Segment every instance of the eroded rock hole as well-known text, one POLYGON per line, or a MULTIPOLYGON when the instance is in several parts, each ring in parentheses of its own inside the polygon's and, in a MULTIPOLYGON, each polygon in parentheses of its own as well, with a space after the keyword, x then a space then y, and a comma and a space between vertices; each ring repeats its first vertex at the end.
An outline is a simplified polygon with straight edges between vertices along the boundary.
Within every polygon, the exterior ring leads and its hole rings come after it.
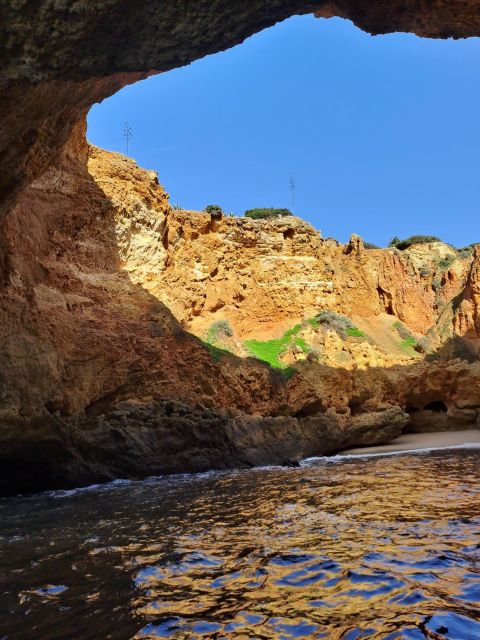
POLYGON ((393 303, 392 294, 386 291, 379 286, 378 285, 377 290, 380 301, 384 308, 384 312, 390 315, 394 315, 393 303))
POLYGON ((424 407, 424 410, 427 410, 435 412, 446 413, 448 410, 448 408, 443 401, 439 400, 435 401, 433 401, 428 404, 424 407))

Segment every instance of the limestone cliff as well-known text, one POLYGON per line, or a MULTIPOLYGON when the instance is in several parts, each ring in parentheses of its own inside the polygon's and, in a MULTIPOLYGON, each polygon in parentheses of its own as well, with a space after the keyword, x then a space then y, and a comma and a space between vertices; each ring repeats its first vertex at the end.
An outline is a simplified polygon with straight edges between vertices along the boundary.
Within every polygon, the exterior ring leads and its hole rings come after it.
POLYGON ((75 157, 67 150, 56 168, 43 174, 26 189, 6 219, 5 234, 12 272, 1 292, 0 385, 0 434, 3 487, 8 488, 70 485, 122 476, 290 461, 352 445, 389 440, 406 428, 454 428, 477 422, 479 413, 480 365, 475 359, 478 252, 473 256, 451 255, 446 266, 444 254, 453 251, 442 245, 409 251, 367 250, 357 237, 345 246, 323 238, 311 227, 297 218, 260 222, 228 218, 213 220, 203 213, 173 211, 155 173, 142 170, 126 157, 79 145, 77 140, 75 157), (254 357, 247 347, 249 340, 276 340, 287 331, 291 338, 275 369, 254 357), (350 318, 356 329, 345 334, 311 320, 324 309, 350 318), (227 345, 208 344, 208 328, 217 320, 228 320, 235 329, 227 345), (417 340, 435 333, 431 355, 402 342, 398 323, 417 340), (473 361, 441 357, 443 349, 451 348, 452 336, 461 341, 473 361), (449 329, 436 330, 448 315, 449 329))

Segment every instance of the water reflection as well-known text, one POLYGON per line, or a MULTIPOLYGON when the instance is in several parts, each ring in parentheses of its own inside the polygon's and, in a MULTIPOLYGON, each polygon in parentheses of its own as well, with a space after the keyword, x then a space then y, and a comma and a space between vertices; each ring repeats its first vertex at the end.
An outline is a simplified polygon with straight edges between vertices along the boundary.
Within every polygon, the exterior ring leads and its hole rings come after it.
POLYGON ((265 639, 318 638, 357 640, 362 638, 459 640, 480 638, 480 453, 473 451, 459 451, 314 463, 300 469, 269 469, 154 480, 88 491, 6 500, 0 503, 0 638, 20 640, 110 638, 117 640, 172 638, 265 639))

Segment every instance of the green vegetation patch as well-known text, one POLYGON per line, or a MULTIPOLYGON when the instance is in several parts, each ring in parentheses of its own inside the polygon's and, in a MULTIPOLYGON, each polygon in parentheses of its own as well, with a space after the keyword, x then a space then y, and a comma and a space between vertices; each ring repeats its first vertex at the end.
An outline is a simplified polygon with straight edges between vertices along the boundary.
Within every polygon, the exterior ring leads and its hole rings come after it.
POLYGON ((447 271, 454 262, 455 262, 456 258, 456 257, 452 255, 439 261, 438 265, 439 269, 447 271))
POLYGON ((416 347, 417 343, 417 340, 412 336, 411 336, 402 341, 402 347, 407 348, 412 348, 416 347))
POLYGON ((273 368, 280 369, 284 367, 279 358, 287 349, 291 342, 292 341, 284 336, 282 338, 265 341, 249 340, 245 342, 245 346, 254 357, 267 363, 273 368))
POLYGON ((341 338, 345 339, 347 337, 366 337, 365 333, 356 327, 350 319, 342 314, 329 310, 323 310, 316 317, 308 319, 308 323, 314 328, 319 328, 322 324, 327 326, 338 334, 341 338))
POLYGON ((352 337, 366 337, 366 334, 362 331, 356 327, 351 327, 353 328, 347 328, 346 333, 347 336, 352 337))
POLYGON ((256 208, 245 211, 245 217, 253 219, 260 219, 279 218, 289 216, 293 216, 293 213, 289 209, 277 208, 256 208))
POLYGON ((412 351, 417 349, 418 344, 417 340, 413 335, 409 329, 400 321, 396 321, 393 325, 393 327, 397 332, 402 341, 398 344, 408 355, 412 355, 412 351))
POLYGON ((301 338, 296 336, 301 330, 301 324, 298 324, 285 332, 281 338, 268 340, 269 341, 247 340, 244 344, 252 356, 267 363, 274 369, 281 369, 285 372, 289 368, 284 366, 280 359, 281 355, 292 345, 295 344, 306 353, 309 351, 307 343, 301 338))
POLYGON ((299 337, 296 337, 294 343, 302 352, 306 354, 310 353, 311 349, 307 343, 303 338, 299 337))
POLYGON ((416 244, 426 244, 436 242, 442 242, 442 240, 436 236, 424 235, 415 235, 403 240, 397 237, 392 238, 388 246, 396 248, 400 250, 404 250, 416 244))

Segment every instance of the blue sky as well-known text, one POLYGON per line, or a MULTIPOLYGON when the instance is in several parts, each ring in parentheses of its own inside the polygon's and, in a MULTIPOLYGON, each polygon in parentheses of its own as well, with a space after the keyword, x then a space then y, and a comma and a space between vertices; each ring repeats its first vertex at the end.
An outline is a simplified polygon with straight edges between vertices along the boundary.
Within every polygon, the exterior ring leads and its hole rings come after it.
POLYGON ((129 86, 90 111, 88 133, 89 141, 110 150, 125 152, 123 126, 127 120, 134 131, 129 153, 142 167, 158 170, 160 180, 171 196, 171 201, 189 209, 201 209, 213 202, 241 216, 248 207, 291 207, 289 176, 296 178, 295 214, 309 221, 325 235, 345 241, 353 231, 367 240, 384 246, 393 235, 434 234, 460 247, 480 239, 480 39, 435 41, 404 34, 371 37, 340 18, 328 21, 298 16, 256 35, 231 50, 197 61, 189 66, 129 86))

